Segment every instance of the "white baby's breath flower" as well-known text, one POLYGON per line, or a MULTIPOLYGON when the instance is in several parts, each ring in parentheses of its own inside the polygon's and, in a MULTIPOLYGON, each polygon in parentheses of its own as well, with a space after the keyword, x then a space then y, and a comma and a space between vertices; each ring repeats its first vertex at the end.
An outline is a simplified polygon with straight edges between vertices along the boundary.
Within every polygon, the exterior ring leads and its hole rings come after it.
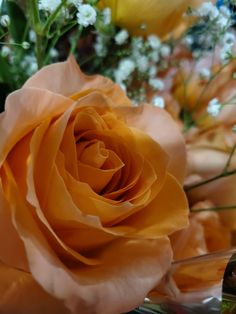
POLYGON ((26 41, 23 41, 21 45, 22 45, 22 48, 26 50, 30 48, 30 43, 26 41))
POLYGON ((210 79, 211 75, 211 71, 207 68, 200 68, 198 72, 201 79, 208 80, 210 79))
POLYGON ((39 9, 42 10, 46 11, 51 12, 51 13, 55 11, 58 6, 60 5, 61 1, 59 0, 39 0, 39 9))
POLYGON ((229 61, 232 55, 232 47, 230 46, 227 46, 223 47, 223 48, 220 53, 220 59, 222 64, 227 64, 229 61))
POLYGON ((217 98, 213 98, 208 104, 207 111, 211 116, 216 117, 219 113, 222 107, 222 106, 218 99, 217 98))
POLYGON ((123 45, 127 40, 129 36, 129 34, 127 30, 125 29, 120 30, 117 34, 116 34, 114 39, 117 45, 123 45))
POLYGON ((127 80, 127 79, 130 75, 135 69, 135 64, 133 60, 129 58, 124 58, 126 59, 123 59, 119 62, 118 69, 114 71, 115 81, 120 84, 124 82, 123 81, 127 80))
POLYGON ((34 43, 36 42, 36 33, 32 30, 30 30, 29 33, 29 40, 34 43))
POLYGON ((166 58, 170 56, 171 50, 169 45, 165 44, 163 44, 160 49, 160 55, 164 58, 166 58))
POLYGON ((1 51, 1 55, 2 57, 6 57, 10 55, 11 51, 9 47, 5 45, 3 45, 1 51))
POLYGON ((228 18, 232 17, 231 16, 231 13, 228 7, 224 5, 220 7, 219 10, 222 15, 228 18))
POLYGON ((165 85, 163 81, 164 80, 162 80, 155 78, 150 78, 148 82, 150 86, 154 89, 159 91, 163 91, 165 87, 165 85))
POLYGON ((184 39, 184 43, 188 46, 191 46, 193 44, 194 40, 192 36, 191 35, 187 35, 184 39))
POLYGON ((28 75, 31 75, 35 73, 38 69, 36 57, 32 55, 25 55, 25 56, 22 61, 21 64, 22 68, 26 71, 28 75))
POLYGON ((0 19, 0 24, 4 27, 8 27, 10 23, 10 17, 6 14, 5 14, 1 16, 0 19))
POLYGON ((217 19, 216 23, 220 29, 222 29, 226 28, 229 22, 229 19, 226 17, 220 14, 218 18, 217 19))
POLYGON ((95 41, 94 48, 96 53, 98 57, 105 57, 107 55, 106 38, 103 36, 102 35, 98 35, 96 38, 96 43, 95 41))
POLYGON ((234 34, 230 32, 226 32, 222 38, 222 41, 223 45, 228 45, 226 46, 232 47, 234 45, 235 41, 235 36, 234 34))
POLYGON ((215 5, 214 5, 210 2, 204 2, 198 9, 197 11, 199 16, 202 17, 209 17, 210 20, 213 20, 218 17, 219 13, 219 11, 216 7, 215 5))
POLYGON ((134 51, 137 51, 142 49, 144 45, 144 42, 142 37, 133 37, 132 40, 132 47, 134 51))
POLYGON ((83 1, 81 0, 67 0, 68 5, 69 4, 73 4, 75 7, 79 7, 79 5, 81 5, 83 1))
POLYGON ((160 39, 155 35, 149 35, 148 38, 148 42, 149 44, 152 49, 156 49, 160 48, 161 44, 160 39))
POLYGON ((154 96, 151 101, 151 103, 155 106, 163 109, 165 106, 165 101, 163 97, 158 96, 154 96))
POLYGON ((150 78, 154 78, 156 76, 157 72, 157 67, 154 65, 150 66, 150 67, 148 71, 148 74, 150 78))
POLYGON ((143 73, 147 71, 149 66, 148 58, 146 56, 142 55, 140 55, 137 59, 136 61, 138 70, 143 73))
POLYGON ((94 24, 96 21, 97 14, 95 9, 90 5, 86 4, 80 4, 78 8, 77 18, 78 24, 82 25, 82 26, 86 27, 90 25, 94 25, 94 24))
POLYGON ((111 9, 108 7, 104 9, 103 12, 103 22, 106 26, 107 25, 111 23, 111 9))
POLYGON ((51 50, 50 48, 49 54, 51 58, 57 58, 59 55, 59 53, 57 49, 53 48, 51 50))
POLYGON ((156 50, 154 50, 150 52, 149 55, 150 60, 156 63, 160 60, 159 52, 156 50))

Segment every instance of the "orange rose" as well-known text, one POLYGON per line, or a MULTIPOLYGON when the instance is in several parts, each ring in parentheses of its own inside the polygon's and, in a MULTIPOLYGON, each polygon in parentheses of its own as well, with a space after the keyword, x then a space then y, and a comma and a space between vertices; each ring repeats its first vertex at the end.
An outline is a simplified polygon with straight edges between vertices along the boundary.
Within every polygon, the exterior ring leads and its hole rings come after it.
MULTIPOLYGON (((188 166, 186 183, 191 185, 214 177, 221 174, 226 166, 228 160, 233 146, 236 142, 236 137, 234 132, 232 132, 232 122, 236 122, 235 113, 235 107, 226 106, 215 122, 219 124, 211 127, 212 129, 199 130, 189 139, 188 152, 188 166)), ((188 191, 188 198, 191 205, 197 202, 207 199, 211 201, 216 207, 235 206, 236 204, 235 186, 236 182, 236 174, 234 174, 229 176, 223 177, 208 183, 192 189, 188 191)), ((236 229, 236 212, 234 209, 219 211, 223 224, 231 229, 236 229)), ((234 153, 227 171, 236 169, 236 157, 234 153)))
POLYGON ((213 297, 220 298, 222 295, 222 281, 226 267, 231 257, 235 252, 235 249, 222 251, 182 260, 173 263, 171 268, 156 289, 151 292, 148 296, 151 303, 160 302, 169 303, 192 304, 200 304, 205 300, 213 297))
MULTIPOLYGON (((165 111, 146 105, 139 108, 133 108, 121 89, 109 80, 100 76, 87 77, 81 73, 73 58, 67 61, 45 67, 28 81, 23 88, 11 94, 6 101, 6 111, 0 115, 0 176, 1 180, 0 199, 0 259, 6 266, 6 278, 0 282, 8 286, 11 299, 15 298, 15 291, 9 288, 9 282, 17 282, 26 275, 28 279, 19 282, 22 287, 21 305, 10 307, 13 313, 34 313, 40 308, 45 313, 56 313, 58 306, 55 299, 59 299, 67 306, 60 309, 62 313, 119 313, 128 311, 141 303, 148 291, 157 284, 169 267, 172 254, 168 236, 175 231, 186 226, 188 210, 185 195, 179 182, 183 181, 185 166, 185 151, 183 139, 176 125, 165 111), (30 306, 25 300, 31 296, 25 287, 25 281, 39 296, 30 306), (42 292, 40 285, 47 293, 42 292)), ((5 303, 0 295, 0 310, 7 308, 5 303)))
POLYGON ((218 213, 213 211, 204 211, 204 209, 211 208, 215 206, 210 202, 206 201, 204 202, 200 202, 193 206, 193 211, 190 216, 190 222, 189 227, 183 230, 179 231, 170 236, 175 260, 179 260, 197 256, 213 252, 219 250, 230 249, 231 245, 231 239, 230 230, 224 227, 222 223, 218 213), (194 209, 203 209, 203 211, 201 212, 194 213, 194 209))
POLYGON ((153 33, 163 37, 172 31, 176 31, 178 25, 182 31, 183 15, 189 6, 196 7, 204 0, 177 0, 173 1, 157 0, 125 0, 127 1, 119 0, 100 0, 98 4, 102 7, 110 7, 112 10, 112 18, 114 23, 119 26, 127 28, 130 33, 134 35, 145 35, 153 33), (141 25, 146 25, 143 29, 141 25), (130 14, 131 12, 135 12, 135 14, 130 14))
POLYGON ((230 100, 235 94, 236 81, 233 78, 233 74, 235 70, 236 64, 235 62, 231 62, 227 65, 226 65, 221 69, 222 65, 219 59, 219 51, 216 51, 216 55, 212 66, 212 55, 202 58, 198 61, 189 59, 190 60, 185 59, 181 64, 181 71, 178 70, 172 90, 174 96, 181 107, 187 109, 192 115, 192 117, 197 125, 203 126, 207 126, 213 122, 214 122, 214 118, 209 115, 206 110, 209 102, 214 98, 217 98, 222 104, 230 100), (203 68, 211 69, 212 78, 215 74, 215 78, 210 81, 204 80, 200 75, 198 70, 203 68), (184 80, 187 84, 182 84, 184 80))

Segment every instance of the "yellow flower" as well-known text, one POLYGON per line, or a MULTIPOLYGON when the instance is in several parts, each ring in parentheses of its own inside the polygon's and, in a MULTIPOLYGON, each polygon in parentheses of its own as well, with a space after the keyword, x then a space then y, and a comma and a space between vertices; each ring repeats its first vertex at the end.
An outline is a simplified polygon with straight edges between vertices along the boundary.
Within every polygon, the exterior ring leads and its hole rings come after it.
POLYGON ((112 18, 114 23, 119 26, 125 28, 132 34, 137 35, 156 34, 159 36, 163 36, 172 31, 181 24, 183 15, 187 8, 201 2, 202 1, 196 0, 177 0, 173 1, 161 0, 145 0, 147 1, 139 0, 101 0, 99 3, 102 8, 110 7, 112 11, 112 18))
MULTIPOLYGON (((62 300, 71 313, 116 313, 127 312, 141 303, 148 291, 157 284, 167 270, 171 262, 172 253, 168 235, 186 226, 188 219, 188 208, 185 195, 181 186, 185 170, 185 147, 183 139, 174 122, 166 111, 147 105, 136 108, 132 107, 129 100, 118 86, 102 76, 84 76, 71 57, 68 61, 45 67, 30 79, 23 88, 11 94, 6 101, 6 110, 0 117, 0 259, 8 268, 10 279, 3 280, 8 286, 10 282, 19 282, 18 275, 25 279, 23 272, 27 272, 27 283, 34 288, 35 280, 48 294, 41 294, 40 303, 33 303, 23 311, 27 314, 35 313, 35 308, 44 307, 54 313, 58 311, 51 308, 56 299, 50 300, 49 296, 62 300), (22 272, 11 272, 11 266, 22 272)), ((21 305, 26 303, 27 294, 22 293, 21 305)), ((10 288, 9 293, 14 300, 15 293, 10 288)), ((24 281, 20 281, 24 292, 24 281)), ((41 290, 35 289, 36 296, 41 290)), ((0 287, 3 282, 0 277, 0 287)))

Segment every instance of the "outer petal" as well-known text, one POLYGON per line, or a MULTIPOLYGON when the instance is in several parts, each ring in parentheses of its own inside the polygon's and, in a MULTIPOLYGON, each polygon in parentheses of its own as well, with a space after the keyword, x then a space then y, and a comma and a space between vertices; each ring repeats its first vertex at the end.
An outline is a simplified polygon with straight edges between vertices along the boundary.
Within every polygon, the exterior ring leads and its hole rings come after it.
POLYGON ((162 148, 166 151, 170 158, 170 162, 169 164, 168 171, 172 174, 182 183, 185 175, 186 161, 186 151, 185 146, 184 139, 176 123, 166 111, 147 104, 142 106, 134 108, 121 108, 119 111, 130 126, 140 129, 153 138, 156 142, 160 144, 162 148))
POLYGON ((52 296, 48 294, 40 287, 29 273, 25 272, 12 268, 0 263, 0 313, 11 314, 43 314, 41 313, 48 314, 56 313, 59 314, 69 314, 69 312, 64 305, 62 301, 58 300, 52 296))
POLYGON ((16 143, 45 119, 49 117, 51 118, 65 111, 68 107, 72 105, 73 101, 62 96, 54 94, 48 91, 34 88, 24 88, 9 95, 6 101, 6 111, 0 114, 0 166, 11 149, 16 143))
POLYGON ((82 73, 76 61, 73 56, 70 56, 68 60, 64 62, 56 63, 46 66, 34 75, 25 83, 24 87, 35 87, 50 91, 61 95, 70 96, 74 94, 73 99, 83 96, 92 92, 93 91, 98 91, 102 92, 109 97, 114 104, 121 106, 125 105, 127 106, 131 106, 131 102, 129 100, 125 95, 124 91, 116 84, 109 79, 102 76, 98 75, 89 76, 82 73))
MULTIPOLYGON (((13 225, 11 215, 11 211, 9 205, 5 199, 2 190, 0 186, 0 240, 1 238, 0 245, 0 260, 8 265, 21 269, 28 270, 28 264, 23 244, 13 225), (3 240, 7 237, 7 241, 3 240)), ((1 284, 1 277, 0 282, 1 284)))

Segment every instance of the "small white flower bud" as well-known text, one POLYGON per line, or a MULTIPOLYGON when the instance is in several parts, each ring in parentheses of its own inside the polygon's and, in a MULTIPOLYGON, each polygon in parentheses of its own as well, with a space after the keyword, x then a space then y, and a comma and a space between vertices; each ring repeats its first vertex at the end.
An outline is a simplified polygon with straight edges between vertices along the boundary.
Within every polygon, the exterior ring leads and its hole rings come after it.
POLYGON ((10 17, 7 15, 2 15, 0 18, 0 24, 4 27, 8 27, 10 23, 10 17))
POLYGON ((23 49, 25 49, 26 50, 30 48, 30 43, 25 41, 23 43, 22 41, 22 45, 21 43, 23 49))

